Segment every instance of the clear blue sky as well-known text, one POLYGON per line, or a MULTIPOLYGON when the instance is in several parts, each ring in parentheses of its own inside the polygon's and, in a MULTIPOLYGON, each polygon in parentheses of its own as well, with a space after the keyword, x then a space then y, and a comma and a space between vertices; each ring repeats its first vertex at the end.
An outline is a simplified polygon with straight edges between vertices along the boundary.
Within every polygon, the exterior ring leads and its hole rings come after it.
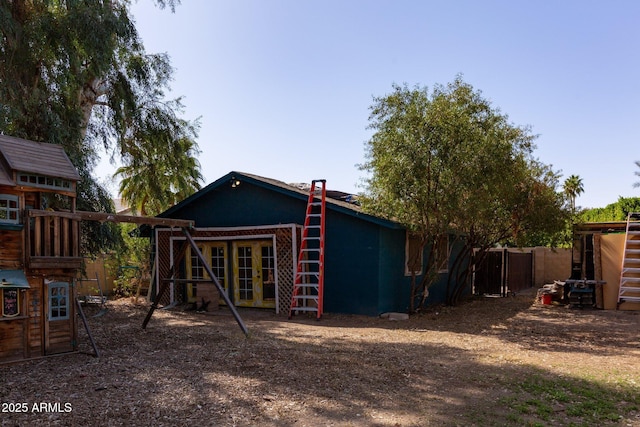
POLYGON ((390 93, 393 83, 432 87, 436 83, 447 84, 459 73, 517 125, 530 125, 534 134, 538 134, 536 156, 567 177, 573 173, 582 177, 585 191, 576 203, 584 207, 601 207, 616 201, 619 196, 640 196, 634 162, 640 159, 640 1, 470 0, 466 1, 286 0, 184 0, 174 13, 154 8, 152 0, 140 0, 132 9, 147 52, 167 52, 176 70, 172 96, 184 96, 187 118, 201 117, 202 125, 198 141, 202 153, 199 158, 207 184, 234 169, 290 182, 303 182, 326 177, 329 188, 358 193, 358 184, 363 175, 356 165, 364 161, 364 144, 371 134, 367 127, 372 97, 390 93))

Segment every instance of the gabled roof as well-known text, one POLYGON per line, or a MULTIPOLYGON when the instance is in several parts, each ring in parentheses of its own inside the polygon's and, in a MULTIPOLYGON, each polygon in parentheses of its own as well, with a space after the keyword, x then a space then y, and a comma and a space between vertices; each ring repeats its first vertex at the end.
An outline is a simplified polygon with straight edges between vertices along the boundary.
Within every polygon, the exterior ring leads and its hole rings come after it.
MULTIPOLYGON (((36 142, 4 135, 0 135, 0 153, 4 159, 6 164, 10 169, 10 171, 3 171, 7 179, 11 175, 11 171, 23 172, 30 173, 52 177, 62 178, 74 181, 79 181, 80 177, 76 169, 67 156, 62 146, 57 144, 43 143, 36 142)), ((2 177, 0 173, 0 183, 2 183, 2 177)))
MULTIPOLYGON (((292 197, 302 200, 306 202, 309 196, 309 192, 277 180, 247 173, 242 172, 232 171, 167 210, 159 215, 161 217, 170 217, 175 212, 179 210, 183 207, 197 200, 223 185, 227 185, 233 180, 245 181, 254 185, 292 197)), ((389 220, 364 213, 359 206, 350 203, 326 197, 326 208, 336 211, 370 222, 389 228, 404 228, 399 224, 389 220)))

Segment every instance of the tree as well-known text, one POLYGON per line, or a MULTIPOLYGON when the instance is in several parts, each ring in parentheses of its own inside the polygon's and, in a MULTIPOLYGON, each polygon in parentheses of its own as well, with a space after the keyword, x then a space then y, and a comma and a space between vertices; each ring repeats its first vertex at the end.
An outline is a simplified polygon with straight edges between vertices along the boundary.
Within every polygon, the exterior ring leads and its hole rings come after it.
MULTIPOLYGON (((156 157, 166 159, 170 154, 191 157, 197 153, 197 124, 180 118, 182 104, 180 99, 166 100, 164 95, 173 72, 166 54, 147 54, 130 17, 130 0, 87 0, 83 1, 45 0, 0 0, 0 132, 33 140, 62 144, 82 177, 78 198, 78 210, 110 211, 112 206, 108 192, 92 177, 91 173, 97 161, 97 149, 100 143, 115 161, 122 161, 125 167, 132 166, 139 152, 166 152, 156 157), (189 140, 193 150, 177 153, 171 136, 189 140)), ((194 168, 185 172, 188 176, 199 176, 199 165, 194 158, 184 162, 194 168)), ((156 1, 157 6, 173 8, 178 1, 156 1)), ((94 242, 100 239, 88 238, 94 242)))
POLYGON ((443 248, 439 245, 443 235, 456 234, 461 250, 453 256, 447 299, 449 304, 456 304, 464 290, 474 263, 481 262, 487 250, 496 244, 510 240, 521 241, 537 232, 557 232, 563 224, 562 198, 555 190, 557 175, 548 167, 532 158, 533 138, 528 128, 515 126, 476 91, 459 77, 446 86, 436 85, 431 93, 425 88, 394 85, 392 94, 375 98, 371 108, 370 127, 374 132, 366 147, 366 162, 360 167, 369 173, 363 203, 364 209, 402 223, 419 238, 422 248, 429 248, 425 271, 420 281, 412 278, 410 310, 425 303, 429 288, 437 279, 438 266, 435 262, 443 248))
POLYGON ((602 208, 594 208, 588 209, 580 213, 579 218, 579 222, 598 222, 621 221, 626 221, 629 213, 640 212, 640 198, 636 197, 627 198, 619 197, 617 201, 602 208))
POLYGON ((571 211, 574 212, 576 211, 576 205, 575 203, 576 197, 583 193, 584 189, 582 179, 577 175, 570 175, 564 182, 563 186, 564 192, 568 198, 570 203, 571 211))
POLYGON ((132 158, 129 164, 118 169, 115 175, 121 177, 120 188, 120 194, 133 210, 143 215, 156 215, 192 194, 199 188, 199 182, 203 179, 201 175, 194 155, 185 156, 184 153, 192 153, 197 149, 189 138, 172 137, 167 140, 162 150, 158 150, 158 144, 148 144, 142 145, 132 158))

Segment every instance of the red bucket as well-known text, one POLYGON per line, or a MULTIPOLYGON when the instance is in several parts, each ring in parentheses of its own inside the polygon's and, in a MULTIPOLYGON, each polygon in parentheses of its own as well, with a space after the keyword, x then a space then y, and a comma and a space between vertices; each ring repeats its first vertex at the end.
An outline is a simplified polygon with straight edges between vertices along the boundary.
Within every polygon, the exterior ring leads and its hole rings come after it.
POLYGON ((552 302, 552 296, 549 294, 543 294, 541 297, 541 303, 544 305, 550 305, 552 302))

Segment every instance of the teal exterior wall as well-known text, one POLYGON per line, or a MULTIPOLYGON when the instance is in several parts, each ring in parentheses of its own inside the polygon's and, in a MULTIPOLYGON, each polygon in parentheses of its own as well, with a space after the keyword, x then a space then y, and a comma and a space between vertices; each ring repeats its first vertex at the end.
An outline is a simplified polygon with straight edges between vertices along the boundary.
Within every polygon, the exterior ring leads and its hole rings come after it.
POLYGON ((393 312, 407 312, 409 308, 409 302, 411 287, 411 277, 405 275, 405 259, 406 229, 388 229, 382 228, 379 230, 380 240, 379 250, 378 303, 378 313, 393 312))
POLYGON ((369 223, 340 213, 327 210, 325 242, 325 275, 324 310, 330 312, 374 315, 378 315, 379 259, 379 244, 378 225, 369 223))
MULTIPOLYGON (((405 248, 406 230, 398 224, 368 215, 343 206, 327 203, 325 245, 325 279, 324 312, 359 314, 375 316, 385 312, 406 312, 409 306, 410 290, 410 277, 405 275, 405 248)), ((293 223, 302 225, 304 221, 308 196, 256 178, 232 172, 160 215, 167 217, 194 220, 196 227, 226 227, 255 226, 293 223), (233 188, 231 181, 237 177, 241 183, 233 188)), ((431 292, 430 302, 444 302, 444 287, 446 283, 446 275, 442 275, 442 280, 431 292)))

